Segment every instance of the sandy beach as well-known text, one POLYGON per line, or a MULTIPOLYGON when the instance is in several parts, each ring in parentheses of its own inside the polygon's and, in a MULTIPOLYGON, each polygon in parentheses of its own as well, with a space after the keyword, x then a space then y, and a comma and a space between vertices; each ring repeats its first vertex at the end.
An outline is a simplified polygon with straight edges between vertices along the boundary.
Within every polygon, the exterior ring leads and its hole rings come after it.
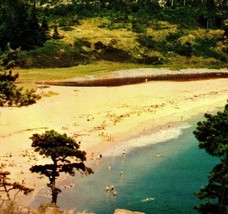
POLYGON ((39 88, 38 92, 42 94, 53 94, 53 96, 44 96, 35 104, 31 106, 18 108, 12 107, 1 108, 0 115, 0 150, 1 162, 11 173, 12 180, 23 181, 29 186, 36 187, 47 180, 40 179, 39 175, 31 175, 28 168, 34 164, 45 160, 36 157, 32 152, 30 137, 35 133, 43 133, 47 130, 53 129, 61 133, 65 133, 76 140, 81 142, 81 148, 87 152, 87 159, 90 160, 92 155, 105 154, 109 149, 123 141, 142 135, 149 132, 155 132, 164 128, 168 128, 176 123, 181 123, 193 116, 216 110, 217 108, 222 107, 226 104, 228 92, 228 79, 223 78, 219 79, 173 82, 175 81, 152 81, 139 84, 114 87, 75 87, 53 86, 39 88))

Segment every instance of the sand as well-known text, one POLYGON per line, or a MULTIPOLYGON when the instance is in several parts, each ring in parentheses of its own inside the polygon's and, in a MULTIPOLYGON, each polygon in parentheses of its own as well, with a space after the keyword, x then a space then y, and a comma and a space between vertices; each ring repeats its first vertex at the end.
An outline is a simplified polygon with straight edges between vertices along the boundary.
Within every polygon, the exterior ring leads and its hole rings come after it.
POLYGON ((130 85, 115 87, 74 87, 52 86, 45 88, 39 88, 38 93, 45 94, 54 92, 55 95, 49 97, 45 96, 35 104, 30 106, 21 108, 9 107, 1 108, 0 113, 0 152, 1 162, 11 173, 11 179, 23 182, 28 186, 35 188, 41 186, 42 182, 47 183, 47 179, 43 179, 38 175, 32 175, 29 171, 29 167, 34 164, 45 162, 46 160, 41 158, 37 158, 32 152, 30 137, 35 133, 43 133, 47 130, 53 129, 61 133, 65 133, 76 140, 81 142, 81 149, 86 151, 88 160, 94 155, 104 154, 114 146, 124 141, 149 132, 158 131, 162 128, 168 128, 175 123, 183 123, 188 119, 195 115, 202 114, 213 111, 225 105, 228 97, 228 79, 219 79, 175 82, 169 81, 152 81, 134 85, 130 85))

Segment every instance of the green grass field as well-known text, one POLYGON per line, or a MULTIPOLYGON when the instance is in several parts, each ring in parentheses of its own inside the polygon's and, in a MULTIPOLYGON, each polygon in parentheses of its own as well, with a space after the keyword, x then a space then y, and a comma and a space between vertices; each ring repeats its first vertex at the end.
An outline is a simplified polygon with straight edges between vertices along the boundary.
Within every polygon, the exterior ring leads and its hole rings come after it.
POLYGON ((150 67, 152 66, 127 63, 109 62, 105 61, 101 61, 93 64, 82 65, 66 68, 58 68, 36 69, 15 69, 14 72, 19 74, 18 82, 23 82, 31 83, 37 81, 61 80, 77 77, 84 77, 94 75, 92 76, 101 77, 106 77, 112 73, 113 71, 129 69, 146 67, 150 67))

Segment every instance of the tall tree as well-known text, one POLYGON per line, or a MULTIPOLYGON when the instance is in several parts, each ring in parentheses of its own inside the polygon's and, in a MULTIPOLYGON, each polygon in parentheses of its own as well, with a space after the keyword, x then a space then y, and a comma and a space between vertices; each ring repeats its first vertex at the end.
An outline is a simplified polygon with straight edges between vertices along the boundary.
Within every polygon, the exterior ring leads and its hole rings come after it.
POLYGON ((66 173, 74 177, 76 169, 77 170, 83 173, 89 174, 93 172, 92 169, 85 166, 84 161, 86 161, 86 152, 79 150, 79 145, 74 140, 70 138, 65 134, 60 134, 53 130, 44 132, 44 134, 35 134, 31 137, 32 141, 32 147, 34 147, 34 151, 39 153, 41 155, 51 159, 52 163, 43 165, 35 165, 30 168, 31 172, 39 173, 46 176, 49 180, 48 187, 50 187, 52 194, 52 203, 57 203, 57 197, 61 190, 56 187, 56 180, 60 175, 60 173, 66 173))
POLYGON ((194 132, 195 137, 199 140, 199 149, 205 149, 206 152, 212 156, 218 157, 220 159, 220 163, 213 168, 208 177, 208 184, 202 188, 195 194, 203 203, 195 207, 200 213, 226 214, 228 213, 228 103, 225 107, 223 112, 218 112, 216 115, 206 114, 205 115, 206 120, 197 124, 197 128, 194 132))
POLYGON ((2 0, 0 8, 0 47, 3 52, 8 42, 10 43, 12 48, 15 49, 19 47, 23 49, 30 49, 42 45, 46 38, 43 36, 44 34, 40 26, 39 25, 38 20, 36 14, 36 8, 28 3, 22 0, 13 0, 15 1, 7 0, 2 0))

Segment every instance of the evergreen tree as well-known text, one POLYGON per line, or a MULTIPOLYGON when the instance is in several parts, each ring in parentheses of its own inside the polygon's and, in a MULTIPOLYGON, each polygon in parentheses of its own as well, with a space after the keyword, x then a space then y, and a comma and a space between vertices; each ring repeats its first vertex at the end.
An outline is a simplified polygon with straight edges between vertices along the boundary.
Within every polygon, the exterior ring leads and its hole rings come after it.
POLYGON ((56 179, 59 177, 60 173, 66 173, 72 176, 76 175, 75 174, 75 169, 83 173, 88 174, 94 172, 89 168, 85 166, 84 162, 86 159, 86 152, 79 150, 79 144, 74 141, 74 140, 70 138, 65 134, 60 134, 53 130, 50 131, 47 131, 43 134, 35 134, 31 137, 32 141, 32 147, 34 147, 35 152, 37 152, 41 155, 47 157, 45 158, 50 158, 52 163, 48 164, 40 165, 35 165, 30 168, 31 172, 39 173, 46 176, 49 180, 48 187, 50 187, 52 195, 52 203, 57 203, 57 197, 61 190, 56 187, 56 179))
POLYGON ((228 103, 223 112, 219 112, 215 115, 205 114, 206 121, 199 122, 195 131, 194 130, 194 134, 199 141, 199 149, 205 149, 207 153, 220 159, 220 163, 213 168, 208 177, 208 184, 201 189, 196 195, 203 203, 195 207, 200 213, 223 214, 228 214, 228 103))
POLYGON ((12 48, 15 49, 19 47, 23 49, 31 49, 36 47, 42 45, 46 38, 43 35, 43 31, 39 25, 36 13, 36 8, 27 3, 21 0, 5 0, 1 3, 0 12, 0 47, 3 52, 8 42, 10 43, 12 48))
POLYGON ((30 105, 34 103, 35 103, 39 96, 36 95, 34 90, 27 90, 23 91, 23 88, 18 88, 15 84, 16 79, 18 78, 18 74, 13 75, 11 70, 8 72, 4 71, 0 71, 0 106, 19 106, 17 107, 30 105))

